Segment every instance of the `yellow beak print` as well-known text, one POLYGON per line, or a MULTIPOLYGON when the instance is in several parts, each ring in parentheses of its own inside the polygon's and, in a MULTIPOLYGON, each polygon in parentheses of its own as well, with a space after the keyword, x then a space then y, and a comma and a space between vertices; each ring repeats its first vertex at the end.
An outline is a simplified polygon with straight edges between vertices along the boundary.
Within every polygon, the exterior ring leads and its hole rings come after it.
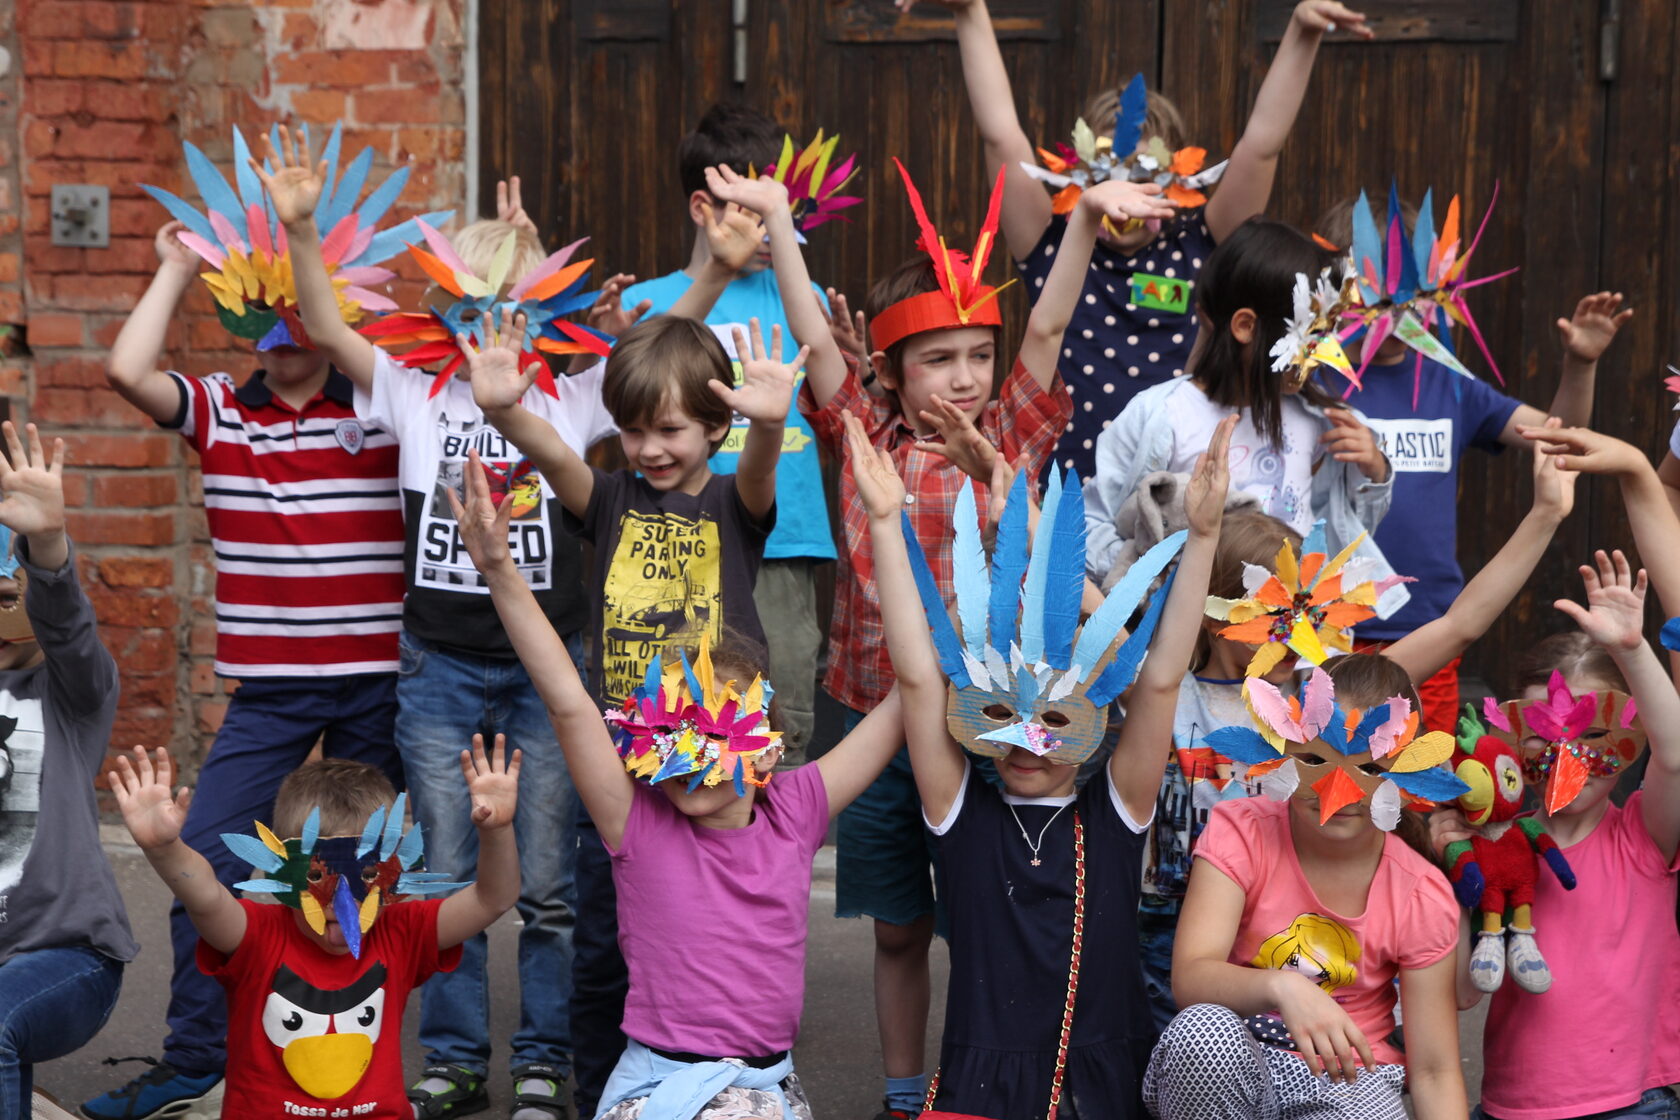
POLYGON ((279 1050, 283 1066, 297 1087, 317 1100, 335 1100, 352 1091, 368 1071, 382 1027, 386 972, 384 964, 376 962, 345 988, 326 990, 318 988, 283 964, 277 971, 263 1009, 262 1022, 267 1039, 279 1050))
POLYGON ((371 1062, 374 1041, 367 1034, 329 1034, 300 1038, 285 1046, 282 1056, 286 1070, 305 1093, 320 1099, 335 1099, 350 1091, 359 1082, 371 1062))

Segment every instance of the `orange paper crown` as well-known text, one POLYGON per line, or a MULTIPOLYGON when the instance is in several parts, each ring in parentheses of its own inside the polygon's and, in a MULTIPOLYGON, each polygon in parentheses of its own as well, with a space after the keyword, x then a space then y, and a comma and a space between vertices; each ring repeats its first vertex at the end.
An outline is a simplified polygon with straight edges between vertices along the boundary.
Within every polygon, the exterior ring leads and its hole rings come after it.
POLYGON ((1001 314, 995 296, 1015 280, 996 288, 985 284, 981 279, 996 239, 1004 187, 1005 169, 1000 168, 991 196, 986 217, 971 255, 948 248, 926 213, 922 198, 903 165, 894 158, 920 229, 918 247, 928 254, 933 263, 939 291, 916 294, 890 306, 874 318, 869 325, 873 346, 881 351, 914 334, 972 326, 1001 326, 1001 314))

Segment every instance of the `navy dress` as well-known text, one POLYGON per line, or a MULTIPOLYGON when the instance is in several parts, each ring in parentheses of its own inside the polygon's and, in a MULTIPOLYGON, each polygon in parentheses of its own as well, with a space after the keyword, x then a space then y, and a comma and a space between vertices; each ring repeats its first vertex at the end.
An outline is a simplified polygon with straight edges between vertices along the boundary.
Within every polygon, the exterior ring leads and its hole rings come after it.
POLYGON ((1074 810, 1083 824, 1086 874, 1084 948, 1060 1116, 1090 1120, 1143 1117, 1139 1086, 1155 1039, 1139 959, 1136 924, 1144 835, 1132 830, 1116 807, 1106 769, 1073 798, 1075 806, 1050 819, 1068 799, 1017 800, 990 786, 970 767, 959 804, 937 840, 942 852, 950 920, 950 979, 940 1060, 941 1080, 934 1108, 999 1120, 1043 1120, 1048 1107, 1066 997, 1072 938, 1075 882, 1074 810), (1037 867, 1021 829, 1036 842, 1046 825, 1037 867))

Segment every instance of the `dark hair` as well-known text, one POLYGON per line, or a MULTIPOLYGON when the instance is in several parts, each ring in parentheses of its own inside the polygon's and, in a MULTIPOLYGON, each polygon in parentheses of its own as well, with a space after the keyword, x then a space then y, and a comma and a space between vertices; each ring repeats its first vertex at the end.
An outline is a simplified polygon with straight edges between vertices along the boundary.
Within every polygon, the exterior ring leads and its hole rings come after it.
POLYGON ((276 796, 273 817, 273 829, 280 838, 300 837, 306 819, 313 808, 320 808, 321 836, 359 834, 369 816, 379 807, 393 805, 397 796, 392 784, 382 771, 366 763, 344 759, 324 759, 302 764, 282 781, 276 796))
POLYGON ((1577 629, 1557 633, 1524 648, 1516 658, 1514 669, 1515 677, 1513 695, 1535 685, 1546 686, 1554 670, 1561 672, 1566 679, 1609 686, 1624 693, 1629 689, 1623 675, 1609 654, 1586 634, 1577 629))
POLYGON ((739 174, 747 174, 750 166, 761 171, 776 160, 784 132, 774 121, 756 110, 734 102, 718 102, 710 107, 693 130, 682 138, 678 147, 679 172, 685 199, 697 191, 706 191, 705 168, 726 164, 739 174))
MULTIPOLYGON (((733 411, 708 385, 713 379, 732 385, 734 374, 729 356, 711 330, 701 322, 662 314, 638 323, 620 335, 607 360, 602 382, 602 401, 620 429, 654 420, 669 398, 679 409, 708 429, 731 424, 733 411)), ((723 440, 713 440, 713 454, 723 440)))
MULTIPOLYGON (((919 253, 905 261, 871 287, 866 297, 864 308, 866 320, 871 321, 890 307, 910 297, 940 290, 934 264, 927 255, 919 253)), ((894 385, 901 385, 903 376, 903 355, 909 341, 919 335, 912 334, 885 348, 884 352, 894 385)), ((893 386, 882 385, 883 389, 898 409, 898 399, 893 386)), ((994 339, 1001 348, 1002 327, 993 327, 994 339)))
MULTIPOLYGON (((1340 199, 1320 214, 1313 228, 1315 233, 1332 243, 1338 251, 1345 252, 1351 248, 1352 236, 1352 215, 1358 200, 1357 194, 1340 199)), ((1418 209, 1410 201, 1400 199, 1400 210, 1403 226, 1408 236, 1412 236, 1418 216, 1418 209)), ((1382 203, 1383 208, 1380 212, 1375 209, 1377 203, 1373 203, 1373 212, 1381 224, 1379 233, 1386 234, 1386 203, 1382 203)), ((1376 199, 1381 197, 1367 193, 1367 199, 1376 199)))
MULTIPOLYGON (((1298 273, 1315 280, 1332 257, 1293 227, 1258 216, 1248 219, 1210 254, 1198 278, 1199 304, 1209 320, 1208 340, 1193 375, 1212 402, 1225 408, 1248 409, 1253 426, 1277 449, 1282 443, 1283 376, 1272 370, 1271 347, 1285 335, 1293 310, 1293 287, 1298 273), (1229 328, 1234 315, 1244 308, 1254 311, 1257 320, 1248 355, 1229 328)), ((1298 395, 1320 409, 1337 403, 1309 379, 1298 395)))

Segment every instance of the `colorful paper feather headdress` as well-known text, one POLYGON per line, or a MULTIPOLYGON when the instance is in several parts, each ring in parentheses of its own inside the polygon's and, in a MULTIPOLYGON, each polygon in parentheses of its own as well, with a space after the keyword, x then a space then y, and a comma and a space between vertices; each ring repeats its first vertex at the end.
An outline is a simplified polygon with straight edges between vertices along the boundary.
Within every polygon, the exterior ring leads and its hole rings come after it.
POLYGON ((1326 267, 1314 283, 1303 273, 1297 273, 1294 284, 1292 313, 1283 336, 1276 341, 1270 351, 1273 371, 1285 374, 1289 384, 1297 390, 1310 376, 1313 369, 1321 365, 1336 369, 1351 379, 1354 369, 1342 346, 1339 333, 1343 318, 1350 308, 1358 305, 1354 278, 1347 274, 1339 288, 1333 277, 1335 269, 1326 267))
POLYGON ((1052 466, 1036 535, 1028 549, 1028 498, 1026 474, 1018 474, 1002 513, 990 564, 984 554, 973 487, 965 486, 958 496, 954 516, 953 576, 957 608, 955 625, 907 516, 902 524, 908 552, 941 666, 950 683, 947 716, 951 735, 976 754, 1001 759, 1017 746, 1061 764, 1078 765, 1098 749, 1106 729, 1105 706, 1134 681, 1165 603, 1172 577, 1157 591, 1136 629, 1118 646, 1115 641, 1154 580, 1179 553, 1188 534, 1183 530, 1162 540, 1134 564, 1084 624, 1079 626, 1086 548, 1084 497, 1076 475, 1063 476, 1052 466))
MULTIPOLYGON (((517 244, 517 231, 510 230, 494 253, 486 276, 478 277, 433 225, 421 220, 417 226, 430 251, 410 243, 409 254, 441 289, 456 299, 445 309, 389 315, 362 328, 363 334, 390 344, 417 343, 396 360, 414 369, 442 361, 428 395, 436 396, 466 359, 456 337, 463 333, 476 346, 484 345, 486 324, 498 325, 504 308, 510 305, 526 317, 525 337, 520 356, 521 366, 540 360, 540 355, 609 354, 613 338, 563 317, 591 307, 598 293, 584 291, 592 260, 567 263, 586 238, 568 245, 507 286, 517 244)), ((559 397, 552 374, 544 363, 535 383, 544 393, 559 397)))
POLYGON ((870 337, 875 348, 884 351, 900 340, 923 332, 973 326, 1001 326, 1002 318, 996 295, 1015 282, 1015 278, 996 288, 983 283, 982 275, 996 241, 1005 180, 1004 168, 999 170, 985 218, 971 256, 947 247, 926 213, 922 198, 903 165, 894 158, 920 231, 918 247, 931 258, 940 290, 908 297, 886 308, 870 322, 870 337))
MULTIPOLYGON (((312 348, 300 321, 286 234, 249 163, 250 150, 239 128, 233 128, 233 186, 202 151, 189 142, 183 144, 188 170, 206 209, 201 212, 171 192, 142 184, 143 188, 185 226, 178 239, 216 270, 202 275, 217 302, 220 321, 235 336, 256 341, 259 352, 281 346, 312 348)), ((313 218, 322 235, 321 252, 345 322, 354 326, 366 312, 395 311, 396 304, 372 288, 393 278, 394 273, 378 264, 396 255, 418 230, 419 218, 382 231, 376 226, 395 202, 410 174, 407 167, 399 168, 357 205, 371 167, 374 151, 367 147, 338 175, 343 125, 335 125, 321 157, 327 164, 327 179, 313 218)), ((451 210, 424 215, 425 221, 445 222, 451 210)), ((278 125, 270 133, 272 147, 279 149, 278 125)), ((307 124, 301 131, 306 152, 310 144, 307 124)))
MULTIPOLYGON (((1044 167, 1024 162, 1020 165, 1031 177, 1059 189, 1053 199, 1054 214, 1069 214, 1085 189, 1113 179, 1161 185, 1165 197, 1183 208, 1203 206, 1208 201, 1202 189, 1217 182, 1225 170, 1228 160, 1204 169, 1206 149, 1188 146, 1172 152, 1160 137, 1152 137, 1140 148, 1147 122, 1147 89, 1143 75, 1139 72, 1122 91, 1111 136, 1099 138, 1082 118, 1075 122, 1072 147, 1058 142, 1056 153, 1038 149, 1044 167)), ((1119 232, 1126 232, 1146 224, 1140 219, 1130 219, 1119 232)))
POLYGON ((419 822, 404 832, 403 823, 406 795, 399 795, 389 810, 383 804, 373 811, 359 837, 320 837, 320 808, 311 810, 300 837, 282 841, 262 822, 255 822, 257 836, 225 832, 221 837, 230 852, 267 876, 235 884, 234 890, 266 894, 302 912, 311 929, 323 935, 329 912, 338 920, 351 954, 359 959, 363 936, 370 930, 382 907, 403 897, 442 894, 470 884, 451 881, 446 873, 419 870, 423 854, 423 832, 419 822))
POLYGON ((1373 823, 1386 832, 1397 826, 1405 801, 1438 803, 1453 800, 1469 788, 1446 767, 1455 746, 1454 737, 1441 731, 1418 734, 1419 716, 1404 697, 1396 696, 1366 712, 1342 709, 1335 700, 1333 681, 1325 670, 1315 667, 1299 698, 1283 696, 1277 687, 1261 679, 1251 680, 1250 703, 1260 728, 1239 726, 1222 728, 1207 736, 1208 746, 1249 768, 1243 777, 1275 800, 1316 797, 1323 824, 1345 807, 1368 799, 1373 823), (1382 765, 1382 773, 1368 773, 1362 768, 1370 763, 1352 761, 1368 753, 1370 761, 1382 765))
POLYGON ((1353 211, 1351 256, 1360 304, 1347 310, 1341 335, 1343 342, 1363 333, 1362 362, 1351 376, 1349 392, 1362 384, 1362 378, 1378 348, 1392 334, 1417 352, 1414 380, 1414 402, 1425 356, 1467 377, 1473 376, 1453 352, 1450 330, 1454 323, 1466 327, 1498 380, 1504 382, 1464 296, 1471 289, 1512 274, 1515 268, 1473 280, 1467 277, 1468 266, 1497 201, 1498 187, 1468 248, 1461 245, 1459 197, 1451 198, 1442 228, 1437 232, 1432 215, 1432 192, 1426 192, 1411 237, 1406 236, 1396 185, 1391 184, 1386 234, 1380 233, 1368 199, 1362 191, 1353 211))
POLYGON ((839 194, 856 175, 856 154, 849 155, 837 165, 832 165, 839 140, 838 133, 826 139, 819 128, 811 142, 796 152, 792 135, 785 135, 780 156, 765 172, 787 187, 797 237, 800 243, 805 244, 807 232, 835 219, 850 221, 839 212, 862 203, 862 197, 839 194))
POLYGON ((1556 813, 1568 805, 1580 794, 1589 778, 1616 775, 1636 760, 1647 743, 1647 734, 1639 719, 1637 705, 1631 696, 1618 690, 1589 691, 1577 696, 1571 691, 1560 672, 1552 672, 1545 699, 1507 701, 1501 705, 1489 697, 1483 704, 1489 732, 1514 746, 1522 763, 1525 782, 1543 790, 1547 813, 1556 813), (1536 739, 1541 745, 1536 749, 1529 744, 1536 739))
POLYGON ((689 791, 732 781, 737 795, 744 795, 748 786, 765 787, 773 772, 758 773, 755 763, 779 743, 781 733, 767 726, 772 687, 759 676, 743 691, 738 691, 733 680, 719 681, 714 671, 708 640, 703 636, 693 666, 680 649, 676 665, 664 664, 660 653, 650 661, 643 684, 617 709, 609 709, 604 717, 615 729, 620 753, 630 774, 653 785, 675 777, 689 777, 689 791))
POLYGON ((1329 657, 1328 649, 1351 652, 1350 630, 1355 624, 1375 616, 1377 602, 1383 592, 1403 579, 1397 576, 1378 581, 1350 579, 1350 560, 1364 538, 1363 534, 1332 558, 1327 557, 1324 521, 1318 521, 1304 538, 1299 560, 1287 538, 1279 548, 1273 572, 1255 565, 1246 565, 1244 575, 1245 598, 1236 601, 1209 595, 1205 614, 1231 623, 1219 631, 1219 636, 1257 646, 1244 674, 1250 679, 1270 673, 1289 649, 1314 666, 1322 665, 1329 657))

